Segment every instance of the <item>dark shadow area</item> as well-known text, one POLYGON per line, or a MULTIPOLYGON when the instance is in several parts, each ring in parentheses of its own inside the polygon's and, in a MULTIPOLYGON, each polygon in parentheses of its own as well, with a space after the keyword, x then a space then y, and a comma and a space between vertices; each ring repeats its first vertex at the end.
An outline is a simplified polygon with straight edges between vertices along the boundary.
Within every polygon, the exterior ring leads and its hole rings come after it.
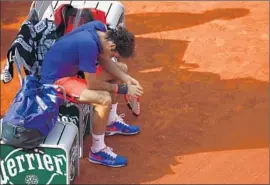
MULTIPOLYGON (((128 111, 123 100, 120 108, 119 113, 123 112, 127 114, 125 120, 140 125, 142 130, 140 135, 132 137, 119 136, 107 137, 106 141, 109 146, 113 147, 116 152, 120 154, 128 157, 129 163, 127 167, 119 169, 113 169, 97 165, 93 165, 88 162, 87 158, 81 159, 81 164, 85 166, 89 165, 89 169, 81 171, 81 176, 91 178, 91 183, 98 183, 102 184, 113 183, 119 183, 119 176, 121 176, 121 183, 129 184, 131 183, 136 184, 158 179, 173 172, 170 167, 181 163, 181 156, 198 153, 263 148, 268 148, 268 83, 249 78, 241 79, 221 80, 218 74, 206 72, 193 72, 186 69, 178 69, 178 67, 186 63, 181 59, 188 46, 187 41, 149 39, 137 38, 137 57, 128 63, 132 75, 141 82, 145 90, 141 103, 142 109, 142 113, 140 117, 136 118, 128 111), (138 71, 157 67, 164 67, 163 71, 147 73, 139 73, 138 71), (100 178, 101 169, 104 175, 111 178, 100 178), (180 160, 176 160, 176 156, 180 156, 180 160)), ((91 136, 85 139, 85 152, 84 156, 87 157, 89 149, 91 145, 91 136)), ((76 182, 81 183, 88 183, 90 179, 78 178, 76 182)))
POLYGON ((130 14, 126 16, 127 28, 132 31, 136 34, 143 34, 180 29, 186 28, 206 23, 215 20, 229 20, 245 16, 251 12, 247 9, 241 8, 225 8, 223 9, 219 9, 209 10, 202 13, 193 13, 179 12, 171 13, 173 12, 155 13, 148 13, 130 14))
MULTIPOLYGON (((210 21, 219 19, 224 20, 228 20, 237 18, 245 16, 249 13, 249 9, 239 8, 226 8, 222 9, 217 9, 205 11, 204 13, 170 13, 172 12, 164 13, 149 13, 131 14, 126 16, 126 20, 127 26, 134 34, 141 34, 172 30, 186 28, 206 23, 210 21)), ((5 1, 1 3, 1 24, 8 24, 17 23, 19 17, 23 16, 27 16, 30 8, 31 2, 5 1), (20 9, 17 8, 20 7, 20 9)), ((1 29, 1 60, 5 59, 6 52, 13 40, 18 31, 19 30, 1 29)))

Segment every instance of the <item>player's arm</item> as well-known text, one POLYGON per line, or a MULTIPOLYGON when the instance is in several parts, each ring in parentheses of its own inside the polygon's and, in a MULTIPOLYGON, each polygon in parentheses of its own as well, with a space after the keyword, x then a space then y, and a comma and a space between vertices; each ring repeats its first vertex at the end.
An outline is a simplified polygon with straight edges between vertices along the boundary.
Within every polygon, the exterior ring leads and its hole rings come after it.
MULTIPOLYGON (((126 83, 130 81, 130 79, 132 79, 129 75, 123 72, 112 60, 109 56, 103 53, 99 53, 98 57, 99 63, 103 68, 117 78, 121 80, 126 83)), ((95 24, 98 29, 99 27, 100 31, 105 32, 107 31, 107 29, 104 24, 99 21, 95 21, 91 23, 94 24, 95 24)), ((84 25, 87 26, 87 24, 84 25)))
MULTIPOLYGON (((85 79, 87 83, 87 88, 90 90, 96 90, 107 91, 111 93, 116 91, 116 85, 110 84, 110 83, 99 80, 96 77, 96 61, 98 54, 98 50, 96 47, 96 45, 93 40, 89 39, 83 39, 78 41, 78 48, 79 66, 79 70, 84 71, 85 79)), ((82 37, 84 36, 83 34, 82 37)))
MULTIPOLYGON (((87 84, 87 88, 90 90, 100 90, 107 91, 111 93, 116 92, 114 93, 123 94, 127 94, 136 95, 140 96, 142 92, 135 86, 130 85, 118 84, 111 84, 107 82, 101 81, 96 78, 96 67, 95 63, 98 55, 98 50, 95 46, 95 42, 94 44, 92 40, 89 40, 85 39, 78 42, 78 48, 79 62, 80 62, 79 66, 79 70, 84 71, 85 77, 87 84)), ((114 63, 112 62, 110 61, 110 63, 114 63)))
POLYGON ((117 92, 119 94, 128 94, 138 96, 142 96, 143 92, 143 89, 139 83, 134 79, 130 76, 125 73, 113 62, 111 58, 107 58, 102 60, 100 60, 100 56, 99 58, 99 64, 106 70, 110 73, 115 76, 127 84, 112 84, 113 92, 117 92))
POLYGON ((116 63, 112 61, 112 59, 103 55, 99 55, 99 64, 106 70, 114 76, 121 80, 126 84, 131 85, 135 85, 137 89, 136 91, 138 96, 141 96, 143 92, 143 88, 138 81, 133 78, 129 75, 124 72, 118 67, 116 63))
POLYGON ((103 55, 103 54, 98 56, 99 64, 107 71, 114 76, 121 80, 125 82, 127 82, 131 77, 120 69, 115 62, 113 62, 111 58, 103 55))
POLYGON ((111 93, 113 93, 117 91, 116 86, 116 84, 113 84, 99 80, 96 77, 96 73, 94 73, 84 72, 86 83, 87 81, 87 89, 92 90, 96 90, 107 91, 111 93))
POLYGON ((97 79, 96 76, 96 61, 98 53, 98 51, 95 45, 92 40, 83 40, 78 42, 78 53, 80 65, 79 63, 79 70, 84 71, 85 79, 87 83, 87 88, 90 90, 100 90, 104 91, 113 92, 115 91, 114 86, 111 84, 97 79))
POLYGON ((100 90, 107 91, 111 93, 126 94, 132 95, 135 96, 142 96, 143 92, 139 87, 133 85, 119 84, 112 84, 96 79, 96 75, 97 74, 93 73, 84 72, 86 81, 87 83, 87 89, 92 90, 100 90))

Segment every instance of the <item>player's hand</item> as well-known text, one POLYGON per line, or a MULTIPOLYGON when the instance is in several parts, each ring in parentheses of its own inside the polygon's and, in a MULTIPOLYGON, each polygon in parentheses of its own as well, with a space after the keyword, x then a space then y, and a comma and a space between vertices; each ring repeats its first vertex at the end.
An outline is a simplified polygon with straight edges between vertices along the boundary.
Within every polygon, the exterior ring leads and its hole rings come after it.
POLYGON ((135 97, 139 97, 143 95, 143 88, 142 87, 138 85, 134 85, 128 84, 128 95, 135 96, 135 97))
POLYGON ((139 86, 143 91, 143 88, 138 81, 130 76, 128 76, 128 78, 124 81, 126 84, 139 86))

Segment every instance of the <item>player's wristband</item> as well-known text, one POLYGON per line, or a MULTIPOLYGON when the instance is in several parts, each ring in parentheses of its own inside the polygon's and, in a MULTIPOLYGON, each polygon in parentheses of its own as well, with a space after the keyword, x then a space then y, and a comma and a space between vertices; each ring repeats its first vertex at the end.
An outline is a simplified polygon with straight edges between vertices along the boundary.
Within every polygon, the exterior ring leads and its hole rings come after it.
POLYGON ((128 92, 128 85, 126 84, 118 84, 117 87, 118 85, 117 93, 120 94, 127 94, 128 92))

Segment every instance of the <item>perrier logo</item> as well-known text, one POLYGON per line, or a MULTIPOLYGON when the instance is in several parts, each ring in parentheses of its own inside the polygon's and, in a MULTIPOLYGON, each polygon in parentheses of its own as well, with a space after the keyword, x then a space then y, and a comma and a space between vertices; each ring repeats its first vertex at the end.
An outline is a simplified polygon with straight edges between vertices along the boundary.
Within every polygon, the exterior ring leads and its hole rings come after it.
POLYGON ((66 165, 66 158, 65 153, 62 149, 47 148, 43 148, 43 150, 35 149, 35 152, 29 153, 24 152, 21 148, 15 149, 7 145, 0 145, 0 184, 26 184, 30 185, 41 184, 67 184, 66 165))

